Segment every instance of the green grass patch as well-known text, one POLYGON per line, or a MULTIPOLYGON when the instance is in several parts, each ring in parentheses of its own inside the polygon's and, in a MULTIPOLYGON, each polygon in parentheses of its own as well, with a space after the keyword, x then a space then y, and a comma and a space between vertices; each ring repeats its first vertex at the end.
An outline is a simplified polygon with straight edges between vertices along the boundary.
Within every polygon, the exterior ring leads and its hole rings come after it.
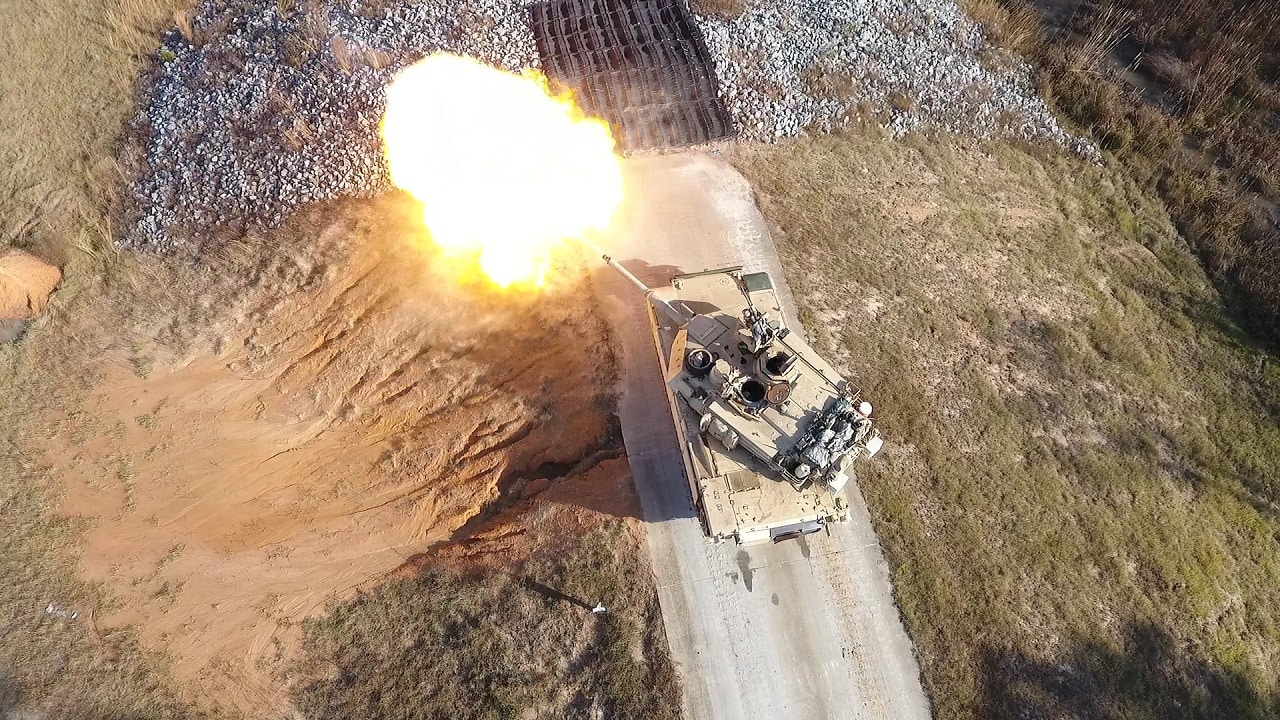
POLYGON ((896 144, 874 133, 852 133, 738 150, 735 161, 758 187, 809 334, 872 399, 889 444, 858 477, 892 566, 896 593, 939 717, 1263 718, 1280 714, 1280 689, 1272 669, 1280 654, 1280 545, 1280 372, 1248 342, 1157 199, 1128 177, 1123 166, 1093 167, 1068 158, 945 138, 923 150, 915 139, 896 144))
MULTIPOLYGON (((965 0, 964 6, 1003 50, 1019 54, 1036 65, 1039 90, 1062 115, 1113 155, 1142 186, 1165 203, 1172 218, 1223 292, 1230 310, 1264 343, 1273 344, 1280 333, 1280 136, 1275 130, 1280 111, 1280 1, 1169 2, 1142 0, 1080 5, 1069 12, 1056 12, 1053 6, 1021 0, 965 0)), ((1122 210, 1116 219, 1120 230, 1137 229, 1122 210)))
POLYGON ((656 599, 648 582, 647 566, 619 521, 579 539, 567 554, 535 560, 514 572, 485 570, 469 573, 433 568, 416 578, 392 581, 352 600, 331 606, 326 616, 307 623, 304 656, 297 669, 296 706, 309 718, 391 717, 478 720, 535 717, 580 718, 678 718, 680 690, 665 652, 656 599), (597 602, 606 605, 603 615, 591 611, 597 602))

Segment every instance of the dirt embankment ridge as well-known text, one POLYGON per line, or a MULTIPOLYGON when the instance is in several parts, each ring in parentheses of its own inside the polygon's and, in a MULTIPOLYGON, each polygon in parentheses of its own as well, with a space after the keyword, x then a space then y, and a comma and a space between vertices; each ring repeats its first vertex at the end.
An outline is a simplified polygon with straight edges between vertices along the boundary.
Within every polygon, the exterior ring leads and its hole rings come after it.
MULTIPOLYGON (((228 277, 203 281, 189 316, 145 309, 149 300, 138 298, 124 340, 105 350, 80 405, 50 416, 44 458, 67 485, 60 512, 91 520, 81 562, 83 576, 102 583, 110 597, 90 615, 99 631, 132 624, 147 646, 171 655, 176 677, 213 705, 259 714, 264 707, 286 708, 280 676, 301 620, 322 610, 328 598, 347 595, 442 542, 466 539, 507 506, 520 504, 566 477, 589 478, 618 454, 607 394, 613 370, 603 324, 591 313, 577 275, 535 297, 458 285, 448 263, 413 239, 413 204, 390 198, 361 205, 357 221, 330 225, 288 253, 271 251, 254 269, 257 280, 247 288, 228 277)), ((598 510, 615 511, 613 494, 598 498, 584 485, 583 501, 598 510)))

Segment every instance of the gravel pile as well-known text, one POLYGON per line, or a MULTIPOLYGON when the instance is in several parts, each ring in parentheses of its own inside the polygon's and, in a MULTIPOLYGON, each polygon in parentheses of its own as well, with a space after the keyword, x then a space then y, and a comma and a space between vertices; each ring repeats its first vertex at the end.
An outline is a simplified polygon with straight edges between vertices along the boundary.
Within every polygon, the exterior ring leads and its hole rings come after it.
MULTIPOLYGON (((1005 70, 989 70, 980 59, 988 49, 980 28, 961 12, 954 0, 792 0, 769 2, 758 0, 738 19, 705 18, 700 22, 721 84, 720 91, 743 137, 771 141, 811 128, 829 130, 848 119, 850 112, 868 112, 896 135, 927 128, 983 137, 1002 135, 1031 140, 1049 139, 1088 157, 1097 158, 1097 148, 1063 131, 1033 88, 1029 67, 1006 57, 1005 70)), ((998 64, 997 54, 988 52, 989 64, 998 64)))
MULTIPOLYGON (((397 70, 436 50, 463 53, 511 70, 539 64, 522 0, 473 0, 456 4, 442 0, 311 0, 281 16, 276 1, 264 0, 226 4, 209 0, 198 9, 185 33, 175 29, 164 36, 153 71, 144 79, 144 100, 131 125, 135 142, 122 159, 133 180, 126 196, 122 246, 152 250, 194 249, 215 230, 279 225, 293 208, 312 201, 376 195, 389 189, 377 135, 386 86, 397 70)), ((948 0, 844 0, 838 4, 818 0, 763 1, 736 21, 700 18, 728 106, 743 137, 770 141, 808 128, 831 129, 857 107, 872 107, 895 134, 929 126, 982 137, 1002 133, 1029 139, 1050 139, 1091 157, 1097 150, 1062 131, 1034 92, 1025 66, 998 73, 981 65, 982 33, 948 0)))
POLYGON ((213 228, 241 229, 249 225, 278 226, 297 205, 331 198, 372 196, 390 189, 381 154, 378 127, 384 104, 384 89, 399 69, 437 50, 464 53, 512 71, 537 63, 536 48, 521 5, 511 0, 473 0, 459 10, 443 2, 310 2, 282 17, 273 0, 233 5, 207 2, 196 12, 187 35, 175 28, 164 36, 144 104, 132 122, 133 136, 139 138, 140 152, 125 161, 137 177, 125 209, 129 220, 120 244, 137 249, 169 250, 195 244, 213 228))

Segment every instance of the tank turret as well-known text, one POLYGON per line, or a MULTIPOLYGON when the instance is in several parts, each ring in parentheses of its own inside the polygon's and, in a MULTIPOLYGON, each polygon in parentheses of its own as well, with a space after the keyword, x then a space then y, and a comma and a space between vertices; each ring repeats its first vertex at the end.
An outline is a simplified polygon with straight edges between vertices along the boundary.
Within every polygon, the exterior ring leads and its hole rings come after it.
POLYGON ((883 444, 858 387, 846 380, 786 325, 779 298, 768 275, 732 268, 675 276, 670 287, 650 288, 606 254, 603 259, 642 293, 652 309, 654 336, 667 381, 668 393, 694 498, 710 535, 749 542, 813 531, 823 523, 847 519, 847 503, 842 494, 859 460, 873 457, 883 444))

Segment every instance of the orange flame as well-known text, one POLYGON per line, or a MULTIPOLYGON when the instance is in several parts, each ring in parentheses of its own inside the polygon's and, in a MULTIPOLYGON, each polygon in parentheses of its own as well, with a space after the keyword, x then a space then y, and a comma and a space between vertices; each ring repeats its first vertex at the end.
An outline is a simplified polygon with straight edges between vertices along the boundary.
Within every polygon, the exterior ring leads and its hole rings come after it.
POLYGON ((437 53, 400 72, 387 90, 387 107, 381 123, 384 149, 392 181, 423 203, 424 222, 435 244, 451 256, 476 265, 498 287, 539 287, 545 282, 554 251, 564 242, 606 227, 622 199, 622 180, 610 129, 604 121, 585 117, 569 97, 551 95, 545 76, 533 69, 516 76, 465 57, 437 53))

